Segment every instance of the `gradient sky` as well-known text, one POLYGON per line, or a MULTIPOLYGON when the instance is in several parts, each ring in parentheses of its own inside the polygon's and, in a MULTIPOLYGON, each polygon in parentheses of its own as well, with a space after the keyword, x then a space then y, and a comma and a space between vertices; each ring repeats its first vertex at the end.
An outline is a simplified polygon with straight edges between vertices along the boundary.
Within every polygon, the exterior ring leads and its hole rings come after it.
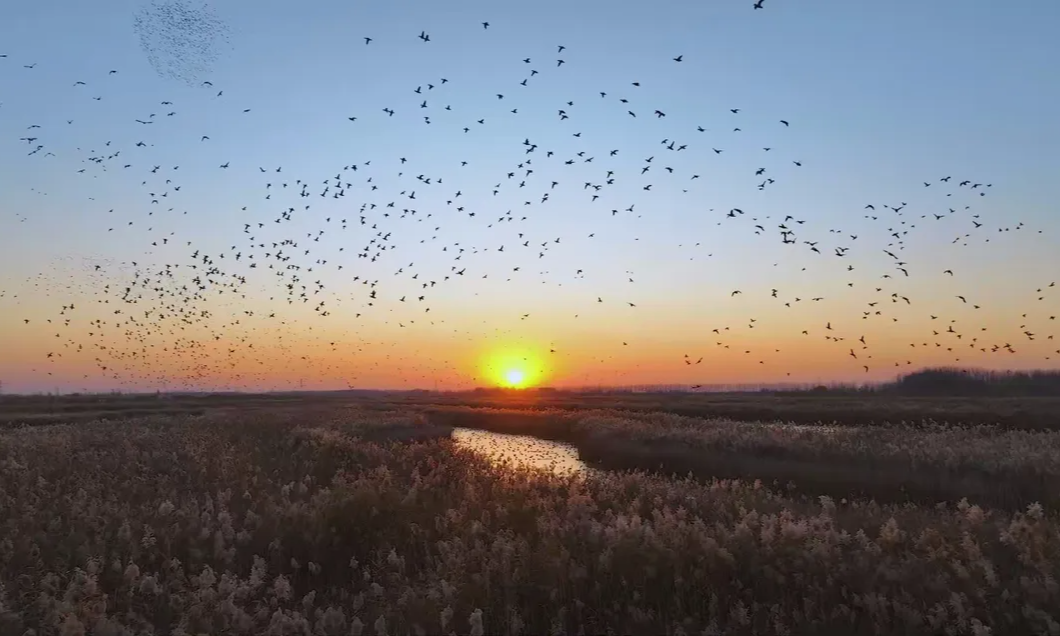
MULTIPOLYGON (((41 1, 0 6, 0 124, 0 377, 6 391, 190 388, 455 388, 495 382, 511 367, 522 368, 533 383, 584 384, 877 381, 929 364, 997 368, 1058 368, 1060 292, 1058 189, 1060 126, 1057 122, 1060 5, 980 0, 878 3, 769 0, 756 12, 749 2, 332 2, 227 1, 214 9, 230 31, 209 71, 188 82, 161 76, 146 56, 133 19, 146 3, 41 1), (186 301, 194 253, 213 257, 219 278, 245 276, 241 290, 186 301), (296 271, 267 270, 265 256, 283 239, 296 271), (313 302, 287 304, 289 277, 299 276, 313 302), (165 302, 196 312, 199 320, 175 321, 165 302), (135 304, 121 301, 123 289, 147 278, 135 304), (789 214, 794 243, 783 244, 778 226, 789 214), (161 287, 156 274, 168 265, 173 276, 161 287), (340 171, 346 195, 332 198, 340 171)), ((164 60, 164 39, 148 37, 164 60)))

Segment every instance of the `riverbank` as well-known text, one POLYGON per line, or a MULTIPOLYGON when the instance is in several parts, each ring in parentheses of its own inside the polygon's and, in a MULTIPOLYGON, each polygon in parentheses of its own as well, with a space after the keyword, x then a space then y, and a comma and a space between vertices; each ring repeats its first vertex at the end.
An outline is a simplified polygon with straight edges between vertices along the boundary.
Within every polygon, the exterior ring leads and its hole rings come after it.
POLYGON ((793 493, 928 504, 965 498, 980 504, 1018 510, 1034 502, 1060 506, 1060 494, 1054 486, 1060 482, 1060 434, 1003 429, 999 427, 932 425, 895 427, 836 427, 686 418, 669 414, 594 410, 580 412, 449 407, 425 409, 426 420, 436 425, 468 428, 536 437, 573 444, 582 460, 595 467, 613 470, 638 470, 710 478, 758 480, 793 493))

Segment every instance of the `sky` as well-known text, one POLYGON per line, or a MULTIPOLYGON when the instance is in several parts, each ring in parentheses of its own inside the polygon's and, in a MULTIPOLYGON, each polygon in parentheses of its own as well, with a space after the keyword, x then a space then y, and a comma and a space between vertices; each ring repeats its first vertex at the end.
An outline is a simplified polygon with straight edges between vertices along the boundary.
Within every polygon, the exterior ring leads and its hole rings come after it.
POLYGON ((317 2, 241 1, 217 4, 41 1, 0 6, 0 226, 0 378, 5 392, 195 389, 463 388, 501 383, 516 370, 529 385, 581 385, 877 382, 929 365, 1006 369, 1058 368, 1060 250, 1056 250, 1060 128, 1052 109, 1060 98, 1060 44, 1052 33, 1060 8, 1049 3, 781 1, 671 2, 317 2), (176 6, 199 18, 177 28, 159 19, 176 6))

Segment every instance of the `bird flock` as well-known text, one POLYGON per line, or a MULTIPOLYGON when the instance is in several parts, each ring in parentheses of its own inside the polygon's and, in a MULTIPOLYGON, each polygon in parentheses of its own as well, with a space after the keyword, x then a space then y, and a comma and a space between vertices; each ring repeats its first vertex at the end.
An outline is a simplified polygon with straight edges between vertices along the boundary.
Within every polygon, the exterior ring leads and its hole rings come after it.
POLYGON ((228 25, 207 6, 192 6, 184 2, 170 2, 145 4, 134 16, 134 29, 138 36, 141 48, 150 64, 160 76, 192 84, 207 76, 228 47, 230 31, 228 25))
MULTIPOLYGON (((334 121, 338 128, 378 127, 400 120, 402 126, 444 127, 454 142, 447 172, 417 165, 415 158, 358 150, 357 158, 315 174, 225 155, 223 126, 196 132, 200 164, 192 169, 166 157, 166 144, 184 106, 175 98, 142 104, 121 135, 92 129, 99 142, 89 147, 65 147, 63 130, 78 126, 79 110, 107 100, 123 69, 108 67, 70 82, 64 120, 12 122, 0 114, 0 129, 19 133, 1 141, 34 162, 77 161, 68 189, 98 178, 118 178, 137 194, 134 205, 112 206, 90 197, 100 234, 119 233, 144 254, 133 261, 106 254, 67 256, 28 281, 2 281, 0 301, 12 315, 28 293, 45 292, 54 304, 52 316, 20 318, 25 329, 47 332, 51 343, 36 369, 59 376, 64 366, 80 368, 84 379, 125 387, 280 387, 293 381, 285 371, 296 365, 356 385, 361 373, 405 363, 402 381, 423 387, 458 363, 401 354, 401 338, 374 335, 369 320, 381 321, 403 333, 471 335, 505 331, 490 324, 460 328, 460 309, 444 301, 452 291, 494 284, 521 289, 536 284, 570 287, 599 265, 590 250, 574 271, 550 269, 554 254, 576 239, 581 246, 607 243, 616 223, 652 222, 652 197, 696 196, 715 236, 751 235, 762 249, 749 257, 781 263, 794 255, 814 260, 796 272, 811 284, 826 272, 848 278, 843 287, 803 296, 779 283, 728 290, 709 304, 740 303, 752 297, 771 302, 769 313, 722 325, 704 308, 701 331, 712 343, 670 361, 677 368, 708 364, 730 354, 745 356, 780 381, 798 370, 777 365, 779 349, 748 339, 762 323, 857 288, 871 296, 857 315, 834 315, 812 328, 790 330, 859 373, 909 366, 941 356, 957 365, 1000 364, 991 358, 1030 350, 1046 367, 1060 355, 1054 336, 1058 290, 1045 272, 1040 280, 1018 280, 1028 304, 1008 310, 1013 324, 1001 333, 976 316, 990 302, 949 266, 933 272, 905 252, 913 237, 934 232, 960 248, 983 249, 993 238, 1040 231, 980 209, 994 184, 974 175, 931 174, 915 185, 917 201, 868 201, 850 215, 851 227, 828 227, 810 215, 756 213, 756 193, 785 187, 811 168, 786 140, 799 123, 784 116, 750 115, 738 104, 704 113, 701 125, 669 125, 668 116, 683 105, 659 102, 648 78, 629 77, 625 84, 593 86, 592 68, 580 68, 578 47, 555 43, 514 59, 511 80, 481 98, 478 111, 452 107, 460 83, 445 76, 409 80, 404 96, 334 121), (535 129, 505 147, 508 164, 479 166, 459 157, 463 140, 516 131, 536 84, 548 75, 582 73, 584 92, 554 103, 547 129, 535 129), (183 177, 194 169, 210 169, 221 182, 234 171, 258 184, 237 209, 210 218, 210 242, 187 216, 198 184, 183 177), (760 163, 746 173, 746 203, 714 209, 706 185, 729 150, 752 151, 760 163), (660 131, 651 147, 643 147, 629 135, 611 141, 583 136, 582 125, 602 116, 623 118, 629 129, 660 131), (896 345, 879 346, 871 335, 921 319, 930 326, 896 345), (555 219, 565 213, 592 217, 595 230, 582 236, 564 235, 555 219), (908 283, 930 277, 937 282, 928 298, 908 283), (471 244, 462 236, 472 227, 490 237, 488 244, 471 244), (744 140, 751 129, 777 141, 752 147, 744 140), (636 171, 628 170, 627 156, 639 157, 636 171), (388 351, 382 358, 365 355, 372 348, 388 351)), ((237 102, 206 77, 226 35, 217 17, 170 2, 141 12, 135 22, 147 58, 160 75, 195 84, 211 109, 252 118, 255 104, 237 102)), ((582 302, 573 319, 605 304, 609 313, 654 311, 642 298, 634 268, 619 274, 629 293, 619 297, 574 286, 582 302)), ((427 57, 438 38, 493 36, 498 27, 486 20, 468 26, 468 34, 408 32, 408 43, 427 57)), ((37 62, 0 50, 0 81, 11 74, 38 72, 37 62)), ((657 246, 719 267, 697 238, 677 246, 657 246)), ((615 336, 614 349, 636 349, 637 332, 615 336)), ((506 307, 521 322, 535 320, 536 307, 506 307)), ((28 221, 24 210, 0 218, 0 228, 28 221)), ((658 64, 688 65, 694 62, 677 50, 658 64)), ((546 366, 568 353, 554 344, 543 356, 546 366)), ((371 50, 382 36, 365 33, 356 43, 371 50)))

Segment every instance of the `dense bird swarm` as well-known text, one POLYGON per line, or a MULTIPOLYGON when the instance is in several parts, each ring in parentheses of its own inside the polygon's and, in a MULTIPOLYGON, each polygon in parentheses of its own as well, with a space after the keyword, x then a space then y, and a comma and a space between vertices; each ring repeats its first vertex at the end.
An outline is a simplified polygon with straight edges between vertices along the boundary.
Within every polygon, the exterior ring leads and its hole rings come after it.
POLYGON ((185 0, 156 0, 141 8, 134 16, 134 28, 139 38, 141 48, 152 66, 160 76, 196 85, 207 77, 228 46, 229 26, 206 5, 196 6, 185 0))

